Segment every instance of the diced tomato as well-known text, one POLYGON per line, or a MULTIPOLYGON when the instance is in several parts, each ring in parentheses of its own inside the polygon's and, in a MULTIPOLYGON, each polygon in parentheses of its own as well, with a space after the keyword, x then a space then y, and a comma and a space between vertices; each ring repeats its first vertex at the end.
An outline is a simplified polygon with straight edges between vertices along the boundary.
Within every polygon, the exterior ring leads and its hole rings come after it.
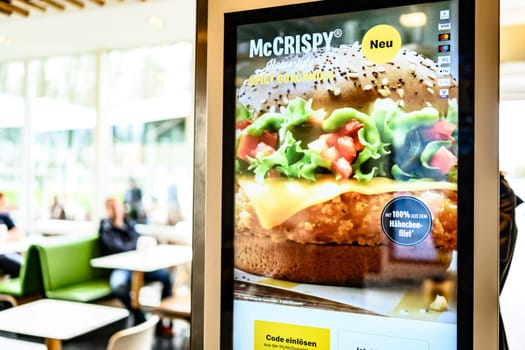
POLYGON ((359 140, 357 133, 363 126, 363 124, 353 119, 337 132, 321 135, 315 144, 324 142, 328 148, 321 149, 321 158, 330 162, 332 170, 344 178, 349 178, 352 174, 352 167, 351 165, 357 155, 357 152, 363 150, 364 147, 359 140))
POLYGON ((330 133, 330 134, 322 135, 327 137, 326 138, 325 141, 328 146, 335 146, 337 143, 337 141, 339 137, 340 136, 336 133, 330 133))
POLYGON ((266 154, 273 154, 275 151, 275 147, 277 143, 277 135, 266 131, 259 137, 255 136, 245 133, 243 133, 240 137, 239 143, 237 151, 237 157, 245 161, 248 161, 248 157, 254 158, 259 152, 263 152, 266 154))
POLYGON ((453 132, 456 128, 456 125, 446 120, 440 120, 435 124, 434 128, 441 134, 451 136, 453 132))
POLYGON ((456 128, 456 125, 448 121, 444 120, 440 120, 430 128, 422 132, 422 136, 426 141, 435 140, 449 140, 452 134, 456 128))
POLYGON ((333 162, 337 161, 341 157, 339 153, 336 148, 337 147, 332 146, 321 152, 321 157, 324 159, 328 161, 333 162))
POLYGON ((351 162, 353 161, 357 154, 357 152, 354 143, 353 138, 349 136, 342 136, 337 139, 337 143, 335 146, 340 155, 348 161, 351 162))
POLYGON ((333 161, 331 165, 333 170, 337 172, 343 178, 348 179, 352 173, 352 168, 350 162, 349 162, 344 158, 340 158, 336 161, 333 161))
POLYGON ((248 161, 248 157, 254 157, 256 153, 255 151, 260 141, 258 137, 245 133, 240 136, 239 144, 237 151, 237 157, 245 161, 248 161))
POLYGON ((363 150, 365 148, 363 144, 360 141, 358 135, 356 135, 353 139, 355 148, 358 152, 363 150))
POLYGON ((277 145, 277 139, 278 137, 276 133, 273 133, 268 131, 264 131, 260 138, 261 141, 275 149, 277 145))
POLYGON ((342 136, 352 136, 352 137, 363 127, 362 123, 354 119, 347 122, 344 126, 344 127, 339 130, 339 134, 342 136))
POLYGON ((251 121, 246 119, 247 120, 243 120, 236 123, 236 129, 239 130, 243 130, 247 127, 252 123, 251 121))
POLYGON ((453 167, 457 165, 457 158, 454 154, 444 147, 441 147, 434 155, 431 159, 429 163, 433 167, 439 168, 442 175, 447 174, 453 167))

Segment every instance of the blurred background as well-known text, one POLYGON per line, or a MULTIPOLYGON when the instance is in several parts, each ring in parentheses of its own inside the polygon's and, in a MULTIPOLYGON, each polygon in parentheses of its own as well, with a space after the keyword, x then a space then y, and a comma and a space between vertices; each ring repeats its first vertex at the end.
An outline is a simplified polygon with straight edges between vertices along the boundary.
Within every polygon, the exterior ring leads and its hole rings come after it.
MULTIPOLYGON (((7 195, 8 208, 18 225, 30 233, 93 233, 104 214, 104 198, 114 195, 122 199, 140 197, 145 223, 152 225, 175 225, 179 222, 189 223, 192 219, 193 163, 193 107, 195 16, 195 0, 84 0, 80 1, 0 0, 4 4, 0 9, 0 191, 7 195)), ((525 49, 522 39, 525 35, 525 3, 521 0, 501 0, 500 165, 518 194, 525 199, 525 138, 521 135, 525 125, 525 49)), ((525 349, 525 335, 521 330, 525 322, 525 300, 522 296, 523 284, 521 276, 525 268, 524 210, 520 207, 518 221, 521 229, 514 261, 501 301, 511 348, 525 349)))
POLYGON ((194 50, 195 2, 179 0, 159 0, 124 2, 110 0, 99 2, 87 0, 81 6, 68 5, 61 9, 40 2, 45 11, 21 2, 17 8, 29 8, 29 16, 15 11, 9 15, 0 12, 0 190, 6 194, 10 211, 18 225, 30 232, 57 229, 57 223, 52 219, 63 219, 77 223, 60 227, 87 231, 95 228, 104 212, 104 198, 115 195, 125 201, 133 185, 140 190, 140 200, 144 214, 143 223, 168 225, 183 220, 191 221, 192 210, 193 110, 193 60, 194 50))

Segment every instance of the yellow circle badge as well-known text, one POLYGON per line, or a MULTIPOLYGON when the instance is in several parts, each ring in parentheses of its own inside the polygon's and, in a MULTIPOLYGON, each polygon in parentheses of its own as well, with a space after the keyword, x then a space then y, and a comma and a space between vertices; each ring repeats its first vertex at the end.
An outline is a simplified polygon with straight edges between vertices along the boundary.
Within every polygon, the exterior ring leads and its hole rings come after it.
POLYGON ((388 62, 392 60, 397 55, 401 48, 402 43, 401 36, 397 30, 397 29, 392 26, 384 24, 377 25, 368 30, 364 36, 362 42, 362 49, 365 56, 369 61, 380 64, 388 62))

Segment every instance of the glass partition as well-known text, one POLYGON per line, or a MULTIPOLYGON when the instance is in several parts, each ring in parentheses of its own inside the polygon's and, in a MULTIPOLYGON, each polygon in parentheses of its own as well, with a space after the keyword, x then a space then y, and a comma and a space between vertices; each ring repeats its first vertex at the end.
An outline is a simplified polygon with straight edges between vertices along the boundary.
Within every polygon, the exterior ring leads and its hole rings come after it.
POLYGON ((128 205, 127 209, 141 222, 159 224, 173 224, 188 216, 191 210, 191 179, 187 175, 187 169, 191 168, 192 154, 186 143, 186 117, 191 114, 192 98, 191 86, 192 82, 191 66, 192 56, 192 46, 186 42, 171 46, 149 49, 141 49, 113 52, 109 55, 109 76, 108 114, 113 136, 110 170, 110 187, 113 195, 122 196, 128 205), (129 189, 133 182, 139 190, 133 200, 129 189), (137 209, 132 207, 132 200, 140 202, 137 209))
POLYGON ((35 97, 32 101, 32 119, 35 132, 34 164, 35 168, 34 179, 35 185, 32 197, 34 201, 33 219, 49 218, 54 219, 64 218, 76 220, 89 220, 93 211, 94 174, 94 157, 93 130, 96 120, 96 55, 83 55, 78 56, 55 57, 31 62, 34 66, 36 90, 35 97), (65 213, 53 213, 51 208, 55 200, 64 206, 65 213))
POLYGON ((115 195, 125 200, 131 178, 141 188, 143 209, 149 224, 174 224, 182 220, 190 220, 192 208, 192 154, 191 118, 193 106, 193 44, 186 42, 171 45, 65 56, 59 56, 0 64, 0 174, 0 190, 7 194, 8 201, 14 208, 19 207, 19 220, 32 231, 43 232, 42 223, 50 223, 48 219, 63 219, 81 221, 95 225, 104 213, 103 198, 115 195), (54 211, 58 203, 64 210, 54 211))
MULTIPOLYGON (((22 200, 22 170, 23 154, 22 129, 24 122, 24 73, 25 71, 24 62, 12 62, 8 63, 0 64, 0 104, 1 108, 0 117, 0 161, 0 191, 6 194, 8 204, 15 210, 22 200)), ((20 216, 17 210, 13 212, 13 216, 20 216)), ((15 217, 15 221, 19 221, 19 217, 15 217)))

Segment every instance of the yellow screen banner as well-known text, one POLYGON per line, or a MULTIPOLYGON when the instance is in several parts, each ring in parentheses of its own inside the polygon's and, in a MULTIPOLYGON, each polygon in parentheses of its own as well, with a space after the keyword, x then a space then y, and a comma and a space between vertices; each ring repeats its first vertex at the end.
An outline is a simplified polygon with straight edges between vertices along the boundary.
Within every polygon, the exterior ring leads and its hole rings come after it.
POLYGON ((321 328, 297 325, 263 321, 259 320, 254 320, 254 350, 267 350, 271 349, 282 350, 330 350, 330 330, 326 328, 321 328))

